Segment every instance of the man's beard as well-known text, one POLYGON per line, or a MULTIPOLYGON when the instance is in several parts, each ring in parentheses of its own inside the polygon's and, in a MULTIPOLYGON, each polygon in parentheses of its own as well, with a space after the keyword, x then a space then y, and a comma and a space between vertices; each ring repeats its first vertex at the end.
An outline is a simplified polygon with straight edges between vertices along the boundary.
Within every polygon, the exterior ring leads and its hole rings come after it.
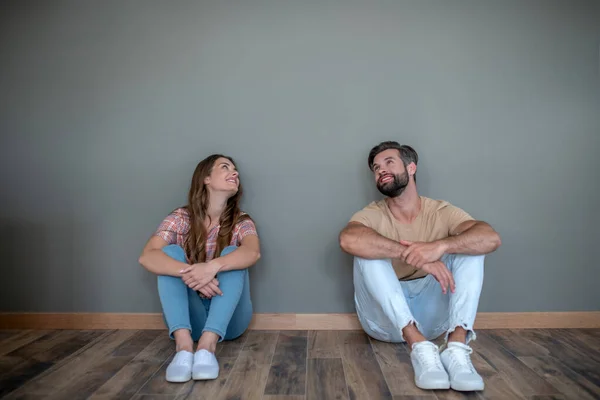
POLYGON ((390 197, 397 197, 401 195, 405 189, 408 184, 409 180, 407 170, 401 175, 393 175, 394 179, 392 181, 384 183, 377 182, 377 189, 384 195, 390 197))

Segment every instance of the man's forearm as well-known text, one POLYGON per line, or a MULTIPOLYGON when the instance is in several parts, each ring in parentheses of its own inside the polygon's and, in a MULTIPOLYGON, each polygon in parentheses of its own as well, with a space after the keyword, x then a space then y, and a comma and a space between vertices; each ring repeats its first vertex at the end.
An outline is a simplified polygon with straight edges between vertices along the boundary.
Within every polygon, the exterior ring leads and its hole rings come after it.
POLYGON ((340 247, 346 252, 355 256, 367 259, 399 258, 402 252, 406 247, 395 241, 380 235, 371 228, 364 226, 355 225, 346 227, 340 234, 340 247))
POLYGON ((501 244, 500 237, 490 225, 482 222, 478 222, 460 234, 443 239, 439 241, 444 247, 444 252, 451 254, 463 254, 478 255, 491 253, 497 249, 501 244))

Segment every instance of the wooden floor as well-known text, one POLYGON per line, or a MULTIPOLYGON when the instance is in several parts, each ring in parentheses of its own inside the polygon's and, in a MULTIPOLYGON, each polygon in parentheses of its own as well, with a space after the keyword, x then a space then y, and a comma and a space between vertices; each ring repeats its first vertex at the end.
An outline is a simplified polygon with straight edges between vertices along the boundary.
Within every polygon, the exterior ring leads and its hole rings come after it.
POLYGON ((0 331, 0 397, 18 399, 186 399, 267 399, 271 400, 328 399, 456 399, 465 397, 507 399, 600 399, 600 329, 569 330, 481 330, 472 345, 475 351, 471 359, 487 384, 484 392, 466 395, 452 391, 424 391, 415 387, 407 346, 374 341, 359 331, 249 331, 240 339, 220 345, 217 355, 222 368, 218 380, 169 385, 164 379, 165 369, 174 354, 174 345, 163 331, 0 331))

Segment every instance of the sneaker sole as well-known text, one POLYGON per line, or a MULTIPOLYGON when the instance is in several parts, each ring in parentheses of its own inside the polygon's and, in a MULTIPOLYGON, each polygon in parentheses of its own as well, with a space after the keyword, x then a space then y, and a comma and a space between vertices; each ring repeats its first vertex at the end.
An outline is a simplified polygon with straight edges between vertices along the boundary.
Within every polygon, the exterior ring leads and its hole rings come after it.
POLYGON ((439 390, 450 389, 450 382, 438 382, 426 384, 423 384, 420 382, 415 381, 416 386, 422 389, 427 390, 439 390))
POLYGON ((195 380, 213 380, 217 378, 219 374, 217 371, 217 373, 213 372, 207 372, 201 371, 194 374, 193 373, 192 379, 195 380))
POLYGON ((191 375, 188 377, 180 377, 170 378, 166 378, 166 381, 172 383, 184 383, 189 381, 192 379, 191 375))
POLYGON ((484 383, 481 383, 476 385, 470 384, 472 385, 466 384, 461 384, 451 383, 451 388, 456 391, 462 391, 466 392, 471 391, 483 391, 484 389, 484 383))

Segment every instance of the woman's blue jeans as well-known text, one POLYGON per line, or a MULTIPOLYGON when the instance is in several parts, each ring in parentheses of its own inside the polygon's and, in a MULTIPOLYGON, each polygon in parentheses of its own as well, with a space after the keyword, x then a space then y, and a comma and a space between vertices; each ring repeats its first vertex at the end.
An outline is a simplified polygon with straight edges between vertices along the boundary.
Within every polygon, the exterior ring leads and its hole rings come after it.
MULTIPOLYGON (((219 337, 219 341, 235 339, 243 334, 251 322, 253 310, 250 294, 248 269, 219 272, 217 276, 222 296, 217 295, 210 299, 201 298, 197 292, 189 288, 180 277, 166 276, 162 275, 158 276, 158 290, 165 322, 168 327, 170 337, 174 339, 173 332, 179 329, 188 329, 194 341, 198 340, 204 331, 215 332, 219 337)), ((179 261, 186 262, 184 249, 177 245, 167 245, 163 250, 168 256, 179 261)), ((229 246, 222 251, 221 255, 225 255, 235 250, 236 246, 229 246)))

